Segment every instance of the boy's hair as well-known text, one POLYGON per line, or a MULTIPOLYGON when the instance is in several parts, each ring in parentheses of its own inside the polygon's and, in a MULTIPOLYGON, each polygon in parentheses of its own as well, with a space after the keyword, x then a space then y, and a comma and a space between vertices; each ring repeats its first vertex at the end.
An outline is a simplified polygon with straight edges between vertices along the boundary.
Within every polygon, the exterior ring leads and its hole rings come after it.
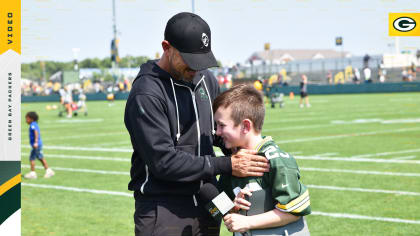
POLYGON ((219 107, 228 108, 226 107, 231 107, 231 117, 234 122, 235 126, 239 125, 244 119, 248 119, 253 122, 255 131, 261 132, 264 120, 265 112, 265 107, 262 94, 251 85, 240 84, 233 87, 219 95, 214 101, 213 106, 213 111, 216 112, 219 107))
POLYGON ((32 112, 28 112, 25 117, 29 117, 30 118, 34 121, 38 121, 39 116, 38 116, 36 112, 30 111, 32 112))

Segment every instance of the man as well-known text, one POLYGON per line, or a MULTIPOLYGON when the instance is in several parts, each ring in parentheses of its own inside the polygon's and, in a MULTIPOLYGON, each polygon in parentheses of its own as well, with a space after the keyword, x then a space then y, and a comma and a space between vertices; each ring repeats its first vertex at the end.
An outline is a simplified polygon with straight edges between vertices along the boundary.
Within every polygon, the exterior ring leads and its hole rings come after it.
POLYGON ((212 102, 219 92, 217 80, 206 68, 218 66, 211 49, 211 32, 206 22, 197 15, 190 13, 179 13, 171 18, 166 25, 164 38, 162 42, 163 54, 159 61, 150 61, 142 65, 140 72, 135 80, 126 105, 125 116, 125 124, 130 135, 133 148, 131 174, 131 179, 128 188, 134 192, 136 210, 134 215, 135 235, 153 235, 157 236, 178 235, 219 235, 220 222, 213 220, 200 204, 197 193, 202 183, 215 182, 215 176, 219 174, 231 174, 239 177, 252 176, 261 176, 269 170, 269 165, 264 157, 257 156, 255 151, 241 150, 235 155, 223 157, 215 157, 212 145, 215 131, 212 107, 212 102))

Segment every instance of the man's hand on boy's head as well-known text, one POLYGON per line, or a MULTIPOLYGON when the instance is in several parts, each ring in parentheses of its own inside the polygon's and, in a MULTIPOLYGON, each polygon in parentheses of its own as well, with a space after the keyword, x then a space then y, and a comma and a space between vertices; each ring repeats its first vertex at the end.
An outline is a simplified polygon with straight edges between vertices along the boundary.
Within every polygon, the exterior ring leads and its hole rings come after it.
POLYGON ((239 177, 256 176, 263 176, 264 172, 269 172, 269 161, 265 157, 257 155, 257 151, 253 150, 244 149, 240 149, 239 151, 231 156, 232 168, 232 175, 239 177))

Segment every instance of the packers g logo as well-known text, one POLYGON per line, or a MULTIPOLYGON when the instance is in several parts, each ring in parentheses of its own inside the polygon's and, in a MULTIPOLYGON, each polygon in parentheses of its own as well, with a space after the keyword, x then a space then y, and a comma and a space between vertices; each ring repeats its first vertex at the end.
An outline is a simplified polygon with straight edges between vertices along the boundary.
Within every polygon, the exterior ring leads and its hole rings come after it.
POLYGON ((393 22, 393 27, 397 30, 401 32, 408 32, 412 30, 416 27, 416 21, 413 19, 409 17, 400 17, 393 22))
POLYGON ((420 26, 416 25, 420 23, 420 13, 389 13, 388 25, 389 27, 389 36, 420 36, 420 26))

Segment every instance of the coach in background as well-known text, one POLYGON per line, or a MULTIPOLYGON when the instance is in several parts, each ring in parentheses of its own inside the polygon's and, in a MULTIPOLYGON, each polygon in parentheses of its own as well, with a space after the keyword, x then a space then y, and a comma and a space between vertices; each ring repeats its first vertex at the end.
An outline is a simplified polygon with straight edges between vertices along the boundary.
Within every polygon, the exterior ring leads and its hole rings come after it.
POLYGON ((211 144, 217 143, 213 136, 215 131, 212 107, 212 102, 219 92, 217 80, 206 68, 218 66, 211 49, 211 33, 208 24, 197 15, 190 13, 179 13, 171 18, 167 23, 162 44, 164 52, 159 61, 149 61, 143 65, 133 84, 126 106, 124 121, 131 138, 134 151, 132 155, 131 178, 128 189, 134 191, 135 203, 135 235, 173 236, 190 235, 219 235, 220 222, 214 221, 199 203, 197 194, 202 184, 208 182, 215 182, 215 176, 221 174, 231 174, 238 177, 253 176, 261 176, 269 170, 269 165, 264 157, 257 156, 255 151, 241 150, 235 155, 216 158, 211 144))

